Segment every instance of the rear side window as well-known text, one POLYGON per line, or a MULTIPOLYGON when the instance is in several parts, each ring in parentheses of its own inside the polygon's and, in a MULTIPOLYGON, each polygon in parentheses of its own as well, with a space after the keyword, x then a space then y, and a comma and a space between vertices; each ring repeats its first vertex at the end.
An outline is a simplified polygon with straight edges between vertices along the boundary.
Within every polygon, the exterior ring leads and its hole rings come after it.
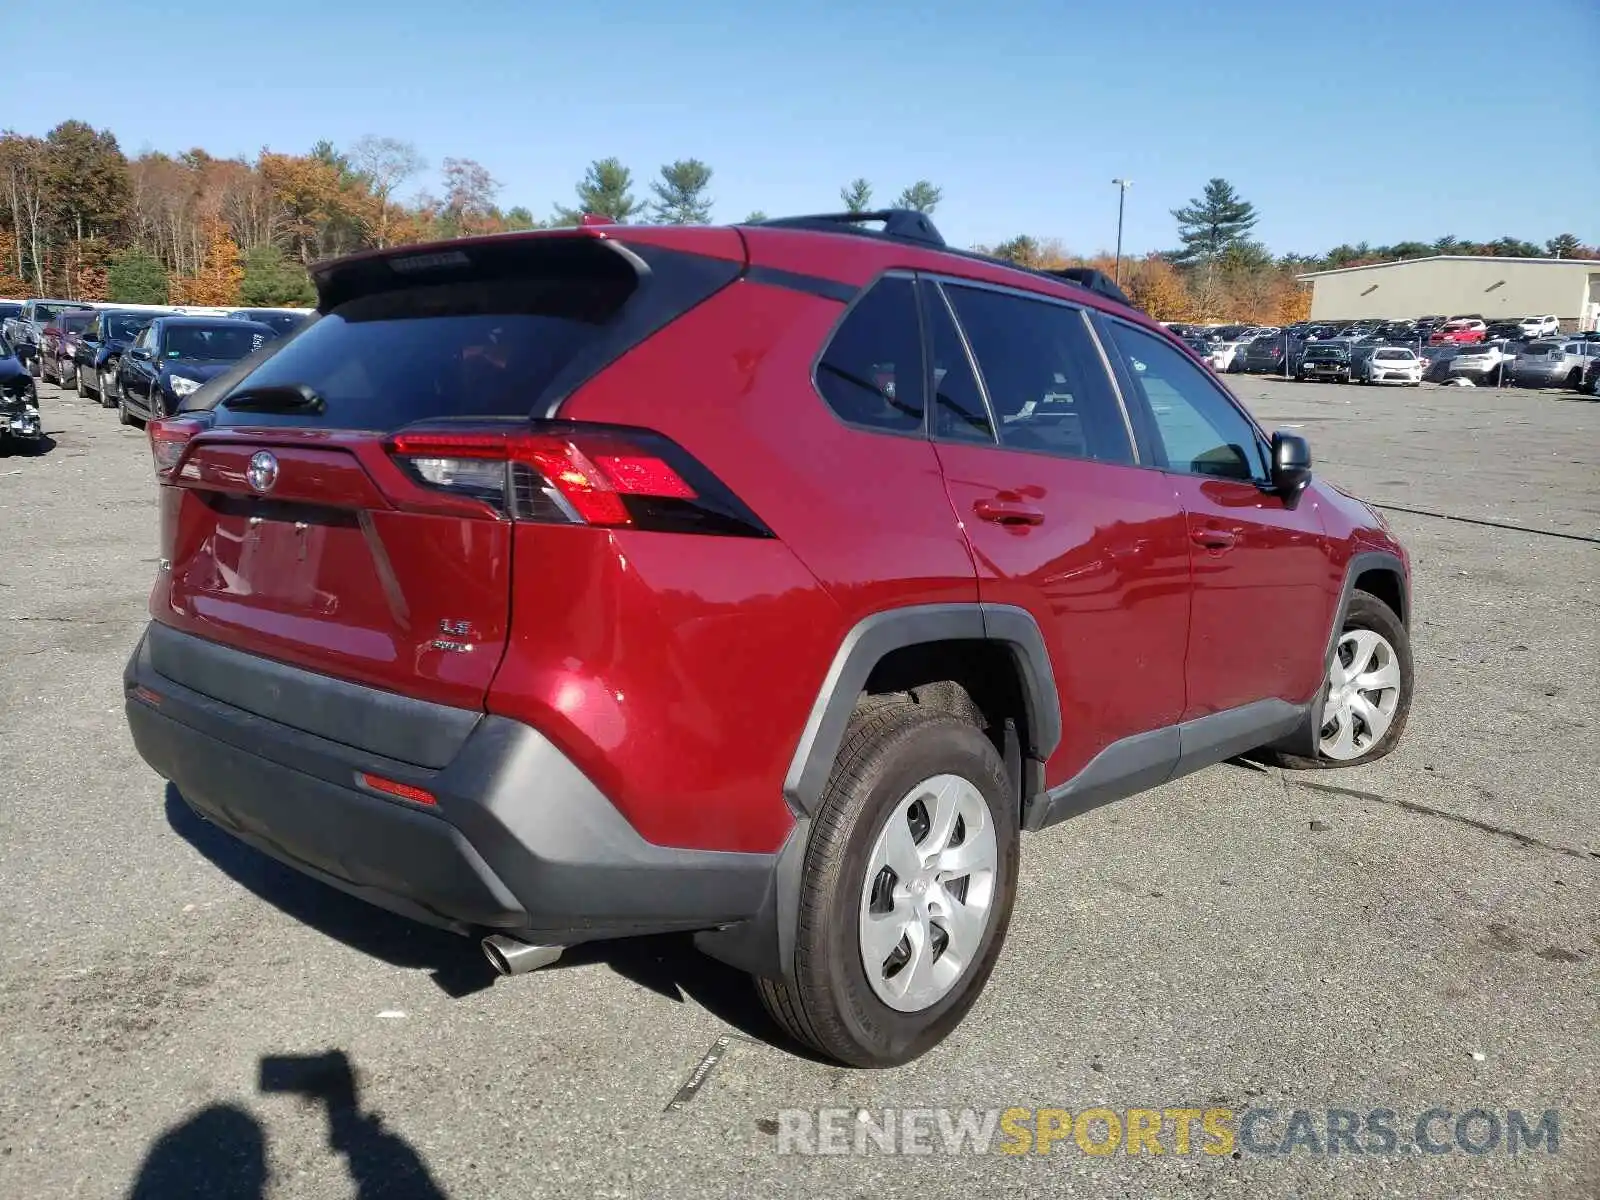
POLYGON ((1129 431, 1098 350, 1080 310, 1011 294, 951 285, 945 289, 973 351, 994 416, 1002 447, 1129 465, 1134 459, 1129 431))
POLYGON ((839 326, 819 361, 815 372, 817 388, 833 412, 848 424, 885 432, 920 434, 923 428, 924 397, 921 340, 913 283, 907 278, 887 277, 877 283, 856 302, 839 326))

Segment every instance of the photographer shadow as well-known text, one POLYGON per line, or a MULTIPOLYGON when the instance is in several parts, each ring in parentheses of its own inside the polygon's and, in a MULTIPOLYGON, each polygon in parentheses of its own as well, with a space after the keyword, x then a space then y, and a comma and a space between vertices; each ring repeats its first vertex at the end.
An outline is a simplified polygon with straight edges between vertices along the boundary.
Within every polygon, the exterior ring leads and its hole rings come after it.
MULTIPOLYGON (((419 1154, 406 1140, 384 1126, 378 1114, 362 1112, 354 1070, 343 1050, 317 1055, 268 1056, 260 1061, 259 1089, 264 1093, 290 1093, 321 1105, 326 1115, 329 1148, 344 1158, 359 1200, 447 1200, 419 1154)), ((268 1179, 265 1130, 251 1113, 235 1105, 213 1105, 163 1134, 151 1147, 126 1200, 263 1200, 268 1179)))

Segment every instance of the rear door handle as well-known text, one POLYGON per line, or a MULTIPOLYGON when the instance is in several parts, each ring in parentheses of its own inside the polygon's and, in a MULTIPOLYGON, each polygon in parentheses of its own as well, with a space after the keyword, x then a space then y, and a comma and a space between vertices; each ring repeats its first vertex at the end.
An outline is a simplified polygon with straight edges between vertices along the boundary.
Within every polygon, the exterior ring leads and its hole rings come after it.
POLYGON ((975 502, 974 509, 977 515, 984 520, 1005 525, 1040 525, 1044 520, 1044 514, 1042 510, 1020 502, 991 499, 981 499, 975 502))
POLYGON ((1236 535, 1232 532, 1224 529, 1212 528, 1199 528, 1192 531, 1192 539, 1196 544, 1209 549, 1220 550, 1230 548, 1236 543, 1236 535))

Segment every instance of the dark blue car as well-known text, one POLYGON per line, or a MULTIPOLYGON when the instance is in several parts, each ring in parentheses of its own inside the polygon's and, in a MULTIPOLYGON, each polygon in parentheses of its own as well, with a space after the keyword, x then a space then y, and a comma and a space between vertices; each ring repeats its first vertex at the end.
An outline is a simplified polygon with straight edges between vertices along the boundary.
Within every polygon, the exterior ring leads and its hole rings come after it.
POLYGON ((158 317, 140 331, 127 352, 121 356, 114 383, 120 422, 126 424, 164 417, 175 411, 180 401, 200 388, 203 384, 278 335, 272 326, 224 317, 158 317))
POLYGON ((149 324, 157 314, 148 311, 104 309, 96 314, 77 341, 74 355, 75 375, 75 390, 80 394, 96 397, 103 407, 114 402, 107 392, 114 392, 112 385, 119 361, 143 327, 149 324))

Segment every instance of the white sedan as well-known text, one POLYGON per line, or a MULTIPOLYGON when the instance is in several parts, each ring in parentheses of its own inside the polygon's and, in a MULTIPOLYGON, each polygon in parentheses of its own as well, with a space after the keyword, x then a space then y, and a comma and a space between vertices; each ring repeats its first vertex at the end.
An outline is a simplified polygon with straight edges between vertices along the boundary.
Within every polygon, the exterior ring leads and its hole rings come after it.
POLYGON ((1424 362, 1412 349, 1404 347, 1382 346, 1371 353, 1357 369, 1356 377, 1360 382, 1377 383, 1389 383, 1416 386, 1420 386, 1424 369, 1424 362))

